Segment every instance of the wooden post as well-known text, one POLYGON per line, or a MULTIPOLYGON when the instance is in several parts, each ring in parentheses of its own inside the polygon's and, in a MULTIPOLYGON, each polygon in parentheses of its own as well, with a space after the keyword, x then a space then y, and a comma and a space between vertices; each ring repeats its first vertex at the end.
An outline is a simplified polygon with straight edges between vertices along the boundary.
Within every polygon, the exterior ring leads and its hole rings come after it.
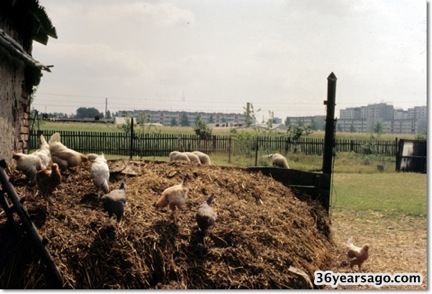
MULTIPOLYGON (((39 234, 27 211, 20 201, 20 197, 16 193, 15 189, 10 182, 8 177, 5 171, 6 165, 5 161, 1 159, 0 164, 0 183, 3 188, 0 197, 4 197, 4 192, 8 195, 13 204, 14 209, 18 215, 21 219, 24 227, 29 234, 35 246, 41 257, 50 271, 51 276, 47 280, 48 283, 52 283, 51 287, 58 288, 63 288, 63 278, 52 257, 48 250, 45 247, 43 239, 39 234)), ((7 201, 2 201, 4 206, 7 201)), ((3 207, 6 209, 6 206, 3 207)))
POLYGON ((323 164, 322 168, 322 172, 329 175, 328 180, 329 181, 328 186, 329 188, 328 195, 322 195, 324 196, 321 202, 326 210, 329 211, 330 205, 330 193, 332 170, 333 152, 335 140, 335 120, 334 115, 335 109, 336 83, 337 79, 333 72, 332 72, 327 79, 328 79, 328 85, 327 100, 323 103, 327 106, 326 123, 324 145, 323 164))
POLYGON ((133 117, 129 118, 131 119, 130 128, 130 160, 132 160, 133 154, 133 148, 134 132, 134 121, 133 117))
POLYGON ((255 148, 256 146, 255 159, 255 166, 258 166, 258 151, 259 147, 258 136, 256 138, 256 144, 255 148))
POLYGON ((231 163, 232 149, 232 138, 230 135, 228 143, 228 163, 231 163))
POLYGON ((335 122, 334 115, 335 109, 336 83, 337 79, 333 72, 332 72, 327 79, 328 79, 328 87, 327 100, 323 103, 327 106, 326 123, 325 132, 324 149, 323 164, 322 169, 323 173, 332 174, 332 165, 334 142, 335 122))

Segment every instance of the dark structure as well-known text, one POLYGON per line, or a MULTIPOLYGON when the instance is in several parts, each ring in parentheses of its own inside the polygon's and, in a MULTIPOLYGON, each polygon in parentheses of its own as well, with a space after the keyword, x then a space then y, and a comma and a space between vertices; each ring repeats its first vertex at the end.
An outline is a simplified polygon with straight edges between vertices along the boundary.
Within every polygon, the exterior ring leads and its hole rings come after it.
POLYGON ((28 142, 30 107, 32 95, 42 76, 42 70, 49 71, 49 67, 42 64, 32 57, 32 44, 33 40, 46 45, 49 37, 57 38, 57 34, 43 7, 39 5, 37 0, 1 0, 0 5, 0 74, 1 78, 0 99, 0 128, 2 132, 0 139, 0 159, 5 159, 8 164, 11 159, 13 151, 22 152, 28 152, 28 142))

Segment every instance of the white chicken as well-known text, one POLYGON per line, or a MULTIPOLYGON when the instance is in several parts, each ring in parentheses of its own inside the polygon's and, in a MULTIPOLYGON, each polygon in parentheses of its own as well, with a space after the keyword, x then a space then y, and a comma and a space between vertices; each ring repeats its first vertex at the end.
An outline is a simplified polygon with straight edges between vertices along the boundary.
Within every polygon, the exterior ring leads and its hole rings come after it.
POLYGON ((186 175, 181 183, 167 188, 163 191, 161 196, 158 201, 153 204, 157 209, 162 208, 167 206, 171 209, 175 224, 177 221, 177 213, 176 209, 179 209, 185 205, 188 196, 187 194, 189 190, 186 186, 189 179, 189 175, 186 175))
POLYGON ((121 182, 119 189, 115 189, 99 198, 102 203, 104 210, 108 212, 110 218, 114 215, 116 216, 117 220, 117 222, 120 222, 124 214, 125 207, 126 203, 126 184, 123 182, 121 182))
POLYGON ((91 168, 91 176, 94 184, 98 190, 101 189, 105 194, 109 193, 109 187, 108 185, 110 174, 109 168, 106 160, 103 153, 100 155, 92 153, 91 154, 87 154, 87 156, 88 160, 92 163, 91 168))
POLYGON ((52 164, 52 160, 50 151, 49 146, 49 145, 43 135, 41 134, 39 138, 40 144, 40 148, 35 151, 31 154, 38 156, 41 160, 41 163, 43 167, 47 167, 52 164))
POLYGON ((35 180, 36 173, 43 167, 47 168, 52 162, 48 144, 42 134, 39 138, 40 142, 40 146, 37 150, 30 154, 18 153, 14 153, 12 157, 16 162, 16 169, 22 172, 31 180, 35 180))
POLYGON ((33 154, 15 153, 14 153, 12 157, 16 162, 16 169, 24 173, 28 179, 32 181, 35 180, 36 173, 40 170, 42 166, 42 162, 39 156, 33 154))
POLYGON ((83 154, 69 148, 64 145, 60 142, 60 135, 57 131, 51 137, 49 141, 49 145, 52 161, 58 164, 60 168, 64 169, 77 166, 83 162, 87 161, 87 157, 83 154))
POLYGON ((200 205, 196 214, 196 220, 199 228, 200 228, 202 235, 202 242, 205 247, 205 237, 208 232, 209 228, 214 225, 217 219, 217 214, 213 209, 211 206, 212 202, 215 197, 213 193, 200 205))
POLYGON ((359 269, 359 271, 361 271, 361 267, 363 263, 363 262, 367 260, 369 256, 369 246, 365 245, 362 247, 355 246, 352 241, 352 238, 350 238, 347 243, 348 250, 347 254, 350 264, 351 271, 355 265, 357 265, 359 269))

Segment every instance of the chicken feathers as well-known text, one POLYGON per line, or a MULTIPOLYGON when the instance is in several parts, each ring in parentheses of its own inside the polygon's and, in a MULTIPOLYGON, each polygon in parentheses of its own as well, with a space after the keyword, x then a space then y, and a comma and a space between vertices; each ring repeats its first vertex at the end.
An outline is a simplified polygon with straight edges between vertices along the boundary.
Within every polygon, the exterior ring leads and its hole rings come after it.
POLYGON ((348 250, 347 254, 350 264, 351 271, 355 265, 357 265, 359 269, 359 271, 361 271, 361 267, 364 262, 368 259, 369 255, 369 246, 367 245, 362 246, 364 247, 359 247, 354 245, 351 238, 350 238, 347 243, 348 250))
POLYGON ((109 187, 108 185, 110 174, 109 168, 106 160, 103 153, 100 155, 91 153, 93 154, 87 154, 88 159, 92 162, 91 169, 91 176, 94 184, 98 190, 102 189, 103 193, 108 194, 109 192, 109 187))
POLYGON ((196 214, 196 219, 198 226, 203 234, 205 235, 208 231, 209 228, 214 225, 217 219, 217 214, 213 209, 211 206, 212 202, 215 197, 213 193, 200 205, 196 214))
POLYGON ((185 205, 186 201, 188 195, 187 194, 189 190, 186 186, 189 179, 189 175, 186 175, 181 183, 167 188, 163 191, 161 196, 158 201, 153 204, 157 209, 162 208, 168 206, 171 210, 176 222, 176 217, 175 212, 177 208, 179 209, 185 205))
POLYGON ((108 212, 110 219, 114 214, 116 217, 118 223, 123 218, 126 201, 126 185, 123 181, 120 185, 119 189, 112 190, 110 193, 103 195, 100 199, 101 202, 105 211, 108 212))
POLYGON ((52 161, 58 164, 60 168, 64 169, 77 166, 83 162, 87 161, 87 157, 83 154, 67 147, 61 143, 60 138, 60 134, 57 132, 50 137, 49 143, 49 147, 51 155, 52 161))
POLYGON ((48 196, 52 194, 56 188, 60 185, 62 178, 58 165, 55 163, 53 163, 50 171, 49 169, 43 167, 37 172, 36 177, 36 183, 39 190, 43 196, 48 196))

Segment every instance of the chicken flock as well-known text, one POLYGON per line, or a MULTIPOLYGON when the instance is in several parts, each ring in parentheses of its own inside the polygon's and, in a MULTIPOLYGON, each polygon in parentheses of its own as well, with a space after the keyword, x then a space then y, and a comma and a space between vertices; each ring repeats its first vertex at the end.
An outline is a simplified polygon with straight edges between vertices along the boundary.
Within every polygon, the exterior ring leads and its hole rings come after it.
MULTIPOLYGON (((114 215, 119 223, 122 219, 124 214, 126 202, 126 184, 122 181, 119 188, 110 191, 108 183, 110 176, 109 166, 103 154, 92 153, 85 155, 69 148, 62 144, 59 133, 54 133, 47 143, 43 135, 40 136, 40 148, 30 154, 14 153, 12 158, 16 161, 16 169, 24 173, 30 181, 34 181, 40 194, 49 200, 49 196, 55 191, 62 181, 61 171, 81 164, 87 161, 91 162, 90 175, 98 193, 98 199, 110 218, 114 215)), ((189 190, 188 186, 189 176, 185 175, 181 183, 165 188, 160 197, 153 205, 157 209, 168 207, 171 211, 171 217, 174 223, 178 223, 178 210, 185 206, 189 190)), ((195 217, 201 236, 201 243, 206 247, 205 238, 211 227, 217 222, 217 213, 213 210, 212 203, 216 197, 213 192, 198 208, 195 217)), ((347 242, 347 255, 351 271, 356 264, 360 272, 363 263, 369 258, 369 246, 358 247, 354 245, 351 239, 347 242)), ((207 154, 198 151, 188 152, 172 151, 169 156, 170 161, 182 160, 196 162, 200 164, 212 164, 210 158, 207 154)), ((279 167, 290 168, 286 160, 281 154, 272 154, 273 165, 279 167)))
MULTIPOLYGON (((103 208, 108 213, 109 219, 115 215, 118 224, 121 221, 124 215, 127 198, 126 193, 127 187, 125 182, 121 182, 120 187, 110 191, 109 184, 110 172, 109 167, 103 153, 102 154, 90 153, 86 155, 71 149, 62 144, 59 133, 54 133, 47 142, 43 135, 40 136, 40 148, 30 154, 18 153, 14 153, 12 158, 16 161, 16 169, 24 173, 31 183, 35 181, 38 192, 49 201, 49 196, 53 194, 62 181, 61 171, 79 166, 83 162, 91 162, 90 171, 91 179, 97 191, 98 200, 103 208)), ((189 189, 187 186, 190 177, 186 174, 181 183, 166 188, 162 193, 160 197, 154 204, 155 209, 160 209, 167 207, 172 211, 171 216, 175 224, 178 222, 178 211, 185 206, 189 189)), ((203 207, 204 203, 198 208, 196 218, 198 226, 203 234, 207 234, 208 228, 215 223, 217 217, 210 205, 215 195, 211 195, 205 203, 207 207, 203 207)), ((206 154, 198 151, 185 153, 175 151, 171 154, 181 154, 192 161, 202 164, 211 164, 210 157, 206 154)), ((170 161, 177 160, 183 160, 176 157, 170 156, 170 161)))

